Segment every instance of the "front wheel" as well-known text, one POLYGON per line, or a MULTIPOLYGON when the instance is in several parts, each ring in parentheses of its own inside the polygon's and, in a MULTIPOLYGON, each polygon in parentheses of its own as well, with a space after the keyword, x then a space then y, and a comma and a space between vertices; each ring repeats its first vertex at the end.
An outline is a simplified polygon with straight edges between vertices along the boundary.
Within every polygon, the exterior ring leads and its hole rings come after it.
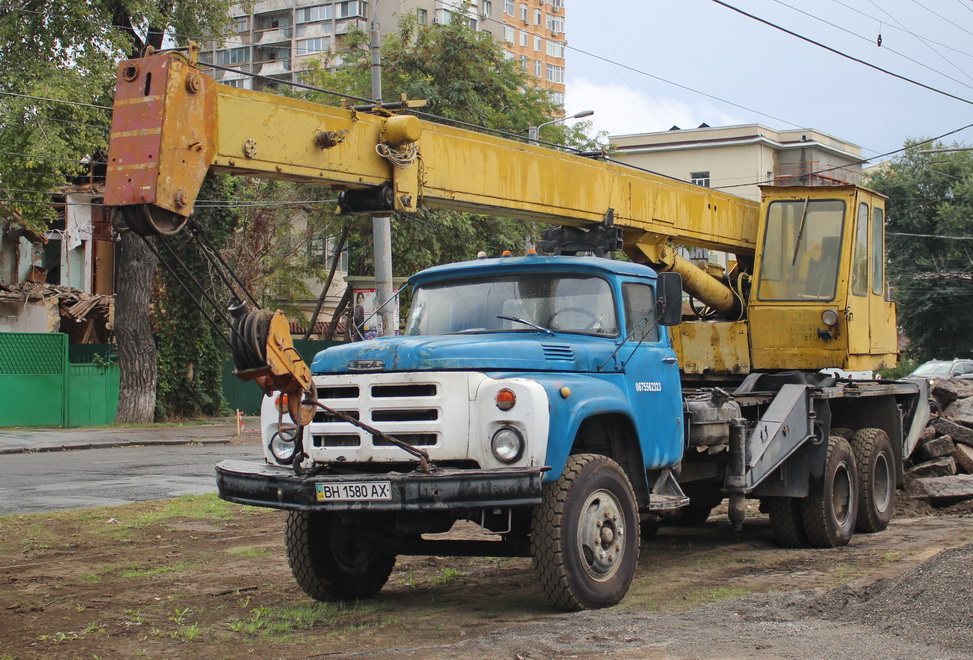
POLYGON ((639 531, 638 510, 632 485, 621 467, 608 457, 594 454, 578 454, 570 457, 563 473, 556 482, 544 486, 543 502, 534 511, 532 519, 531 546, 533 561, 546 595, 558 607, 564 610, 577 610, 606 607, 616 604, 624 597, 634 576, 639 552, 639 531))
POLYGON ((318 601, 363 599, 373 596, 385 585, 397 560, 394 555, 381 552, 357 530, 356 525, 333 513, 316 513, 304 511, 288 511, 285 526, 285 543, 289 565, 298 584, 305 593, 318 601))
POLYGON ((894 452, 886 431, 876 428, 864 428, 855 433, 850 441, 858 469, 859 491, 859 504, 856 531, 867 533, 879 532, 886 529, 892 517, 895 504, 896 481, 894 452))
POLYGON ((813 485, 811 491, 801 504, 801 511, 805 534, 809 545, 813 547, 837 547, 847 545, 852 537, 855 527, 859 493, 858 476, 854 455, 848 441, 838 436, 830 436, 828 443, 824 474, 821 482, 813 485))

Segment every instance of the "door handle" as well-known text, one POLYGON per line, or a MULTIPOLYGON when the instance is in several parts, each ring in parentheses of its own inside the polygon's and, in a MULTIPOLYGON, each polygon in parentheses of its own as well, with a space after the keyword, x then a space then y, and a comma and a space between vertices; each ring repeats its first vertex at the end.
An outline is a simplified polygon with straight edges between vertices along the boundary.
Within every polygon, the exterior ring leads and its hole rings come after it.
POLYGON ((673 357, 666 357, 661 361, 666 364, 673 364, 677 362, 677 358, 673 357))

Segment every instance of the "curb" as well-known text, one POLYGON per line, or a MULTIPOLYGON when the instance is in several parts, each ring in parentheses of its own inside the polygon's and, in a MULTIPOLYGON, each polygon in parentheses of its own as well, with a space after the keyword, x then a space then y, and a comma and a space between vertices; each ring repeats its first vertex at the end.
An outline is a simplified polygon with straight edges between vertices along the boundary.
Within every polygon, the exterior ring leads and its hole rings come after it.
POLYGON ((171 446, 201 444, 224 445, 231 444, 230 440, 222 438, 180 438, 178 439, 151 439, 143 441, 121 441, 98 443, 84 443, 65 445, 30 447, 0 448, 0 455, 22 454, 91 449, 146 446, 171 446))

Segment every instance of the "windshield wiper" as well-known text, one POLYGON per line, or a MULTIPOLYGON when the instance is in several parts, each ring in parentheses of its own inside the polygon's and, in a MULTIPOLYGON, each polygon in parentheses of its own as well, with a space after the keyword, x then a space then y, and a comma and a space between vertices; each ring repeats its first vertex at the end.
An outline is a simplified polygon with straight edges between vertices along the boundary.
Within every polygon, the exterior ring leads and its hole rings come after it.
POLYGON ((538 330, 554 336, 555 334, 553 331, 528 320, 510 316, 497 315, 498 319, 506 320, 523 324, 529 326, 538 330))
POLYGON ((799 230, 794 249, 791 266, 794 267, 798 256, 805 232, 809 201, 810 197, 806 197, 804 205, 799 230))

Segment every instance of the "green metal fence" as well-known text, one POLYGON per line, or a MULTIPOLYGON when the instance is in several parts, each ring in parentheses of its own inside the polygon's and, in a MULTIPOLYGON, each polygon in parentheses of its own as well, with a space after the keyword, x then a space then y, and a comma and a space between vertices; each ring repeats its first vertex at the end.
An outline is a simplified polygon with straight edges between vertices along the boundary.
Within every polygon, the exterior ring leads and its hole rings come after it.
POLYGON ((0 334, 0 426, 61 426, 65 424, 67 380, 67 334, 5 332, 0 334))
MULTIPOLYGON (((243 382, 233 375, 234 365, 231 357, 226 357, 222 370, 223 375, 222 382, 224 398, 232 411, 239 410, 249 415, 258 414, 263 394, 255 382, 243 382)), ((84 364, 91 365, 115 364, 117 360, 117 347, 113 344, 68 345, 68 358, 72 365, 84 364)), ((309 365, 318 351, 342 342, 314 340, 295 340, 294 344, 298 352, 309 365)), ((116 388, 114 391, 115 403, 117 407, 117 374, 116 376, 116 388)))
POLYGON ((68 335, 48 333, 6 333, 0 333, 0 426, 97 426, 109 424, 113 421, 117 407, 119 374, 117 365, 81 364, 69 364, 68 335))

